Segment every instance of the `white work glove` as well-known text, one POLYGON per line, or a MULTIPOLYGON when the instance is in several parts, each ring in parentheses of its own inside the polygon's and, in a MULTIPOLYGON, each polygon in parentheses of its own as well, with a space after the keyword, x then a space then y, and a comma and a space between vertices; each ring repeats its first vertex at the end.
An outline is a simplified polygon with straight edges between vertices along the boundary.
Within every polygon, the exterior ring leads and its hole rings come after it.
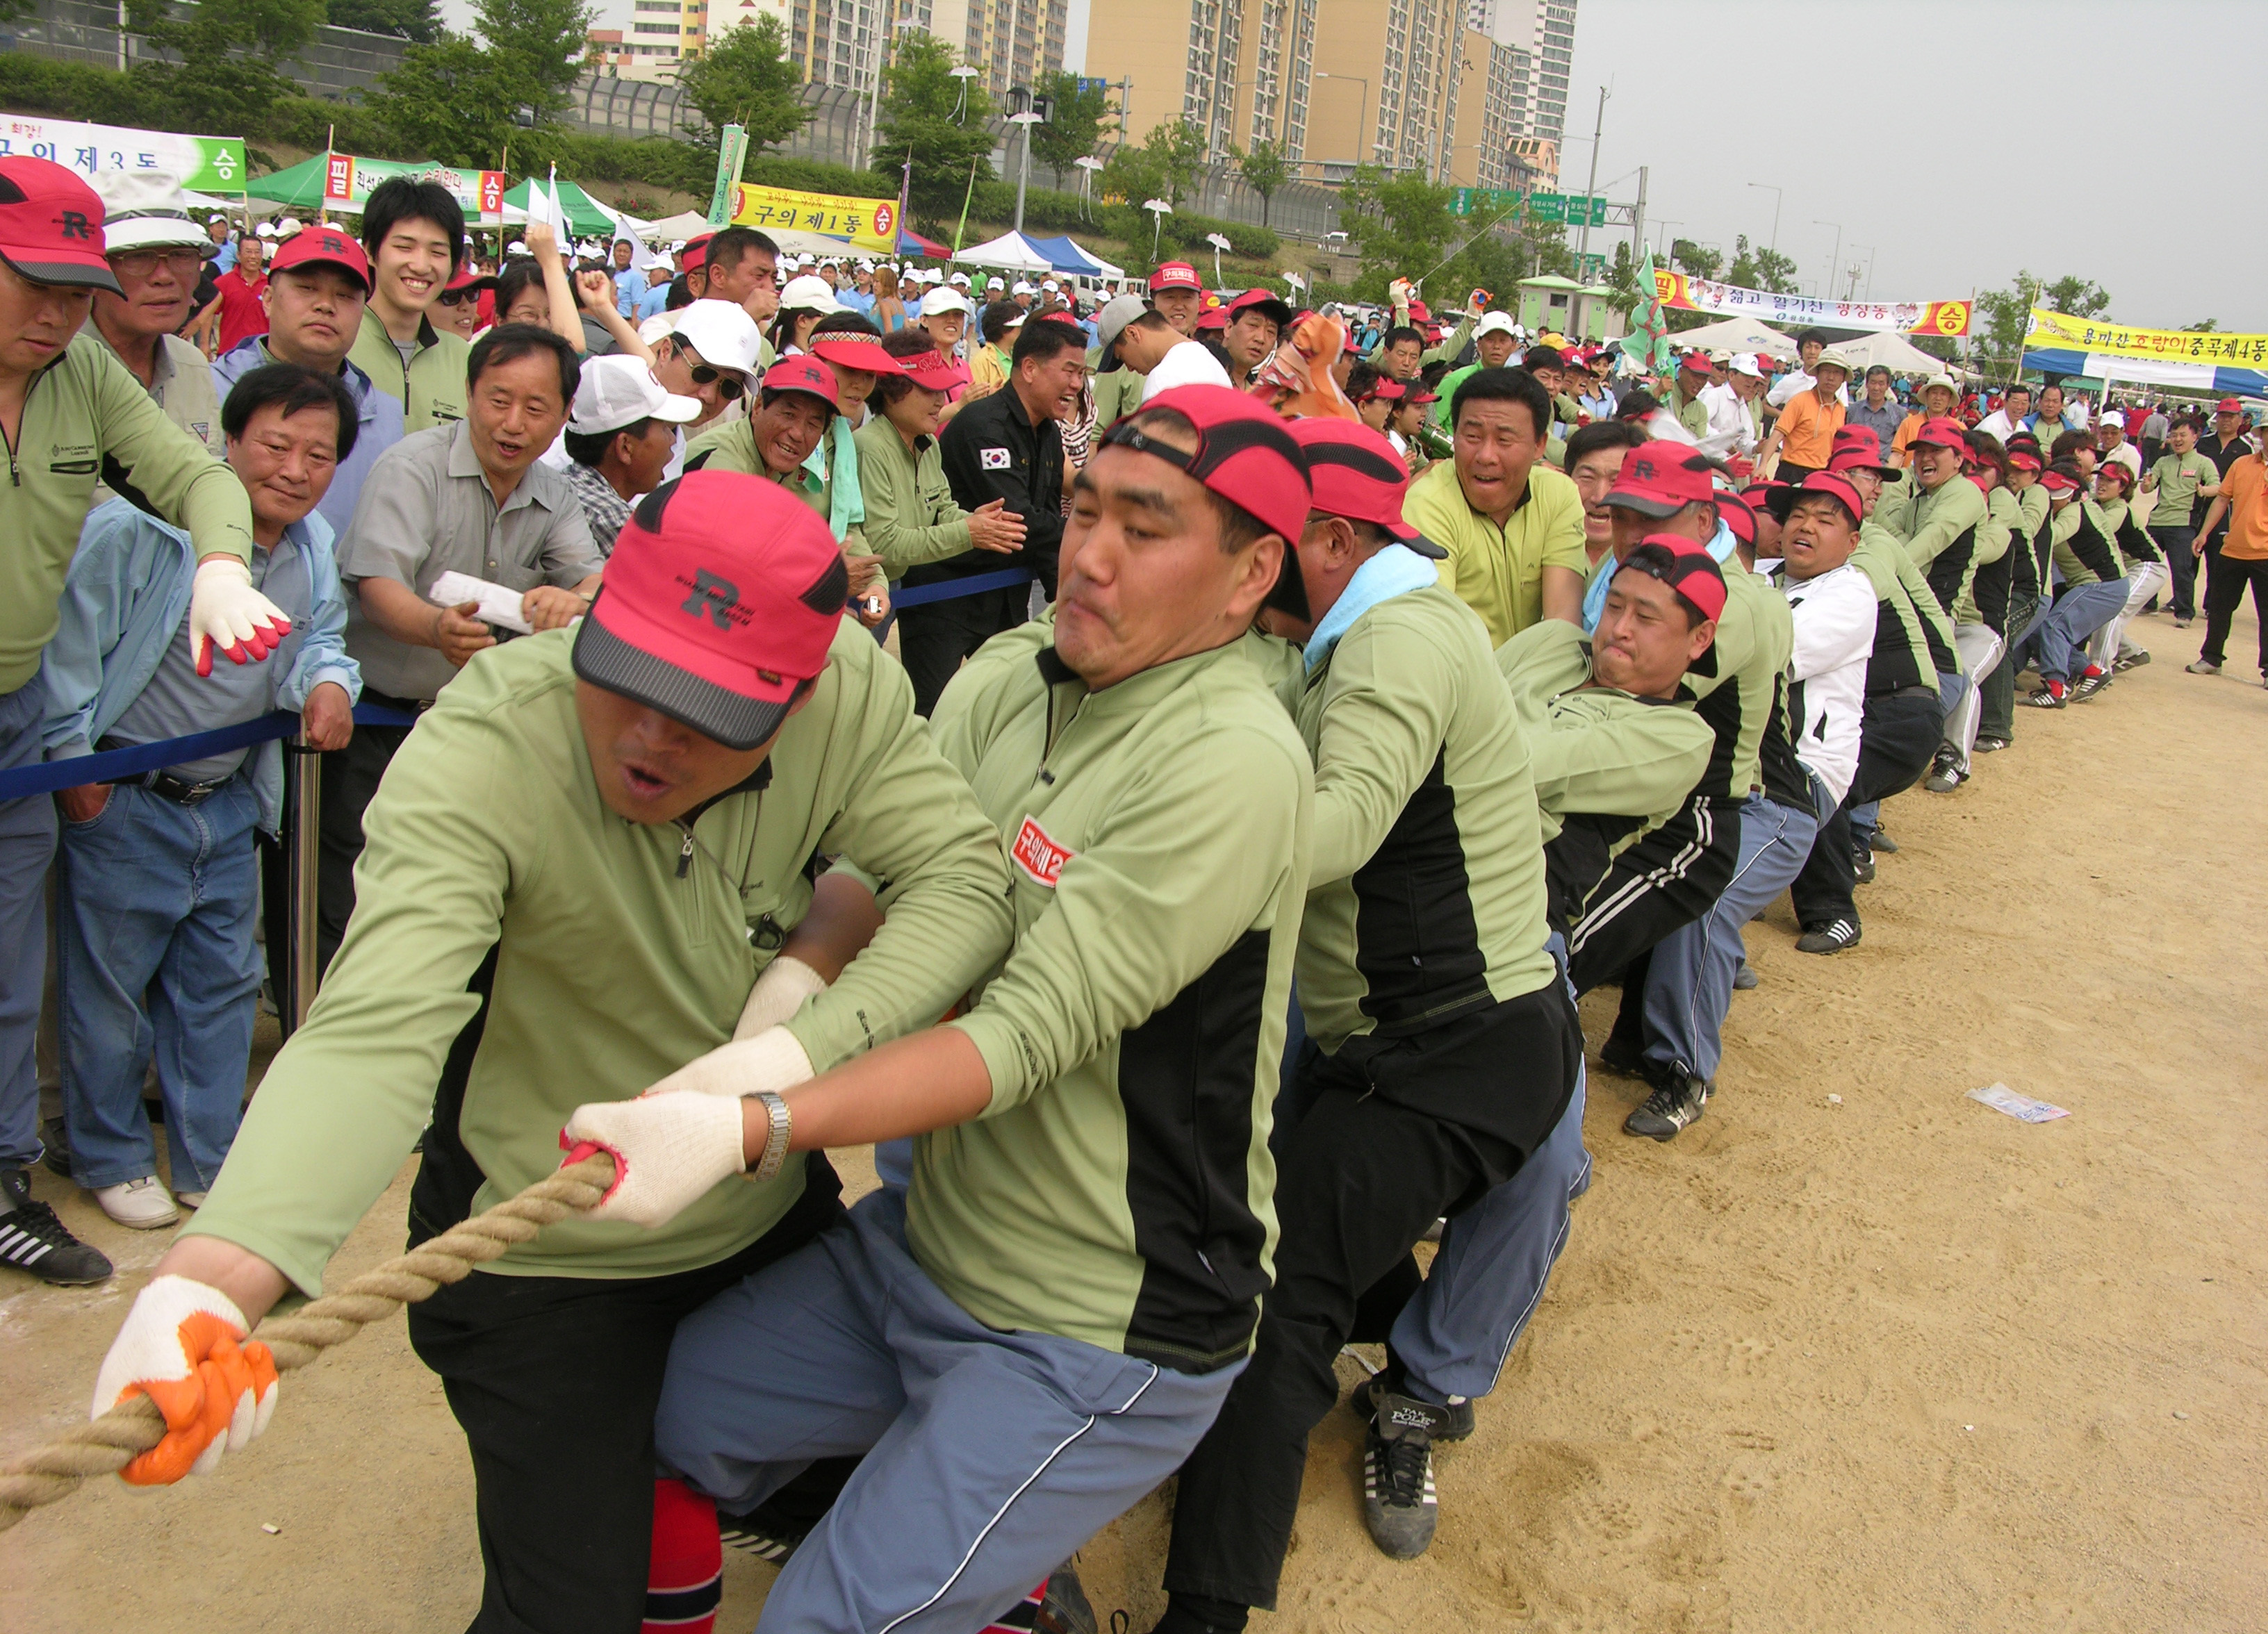
POLYGON ((574 1142, 603 1148, 616 1158, 617 1179, 587 1218, 625 1222, 652 1228, 664 1225, 722 1181, 744 1173, 742 1112, 740 1100, 677 1091, 655 1091, 632 1100, 590 1103, 576 1108, 561 1137, 574 1160, 574 1142))
POLYGON ((163 1413, 168 1432, 158 1446, 136 1457, 120 1472, 122 1480, 138 1486, 168 1485, 191 1474, 209 1473, 225 1452, 239 1450, 268 1425, 280 1390, 275 1362, 267 1344, 245 1339, 249 1328, 236 1304, 218 1290, 176 1274, 157 1277, 141 1292, 101 1365, 90 1415, 97 1417, 134 1395, 147 1394, 163 1413))
POLYGON ((766 1091, 778 1093, 814 1078, 814 1067, 799 1042, 783 1027, 772 1026, 752 1038, 739 1038, 703 1055, 646 1090, 648 1097, 681 1091, 737 1099, 766 1091))
POLYGON ((775 958, 756 980, 732 1037, 736 1041, 749 1039, 793 1016, 806 999, 825 991, 829 984, 813 968, 791 955, 782 954, 775 958))
POLYGON ((239 665, 263 659, 279 647, 291 628, 288 615, 253 586, 249 567, 233 556, 221 556, 203 561, 195 570, 188 617, 195 666, 201 678, 211 674, 213 647, 217 646, 239 665))

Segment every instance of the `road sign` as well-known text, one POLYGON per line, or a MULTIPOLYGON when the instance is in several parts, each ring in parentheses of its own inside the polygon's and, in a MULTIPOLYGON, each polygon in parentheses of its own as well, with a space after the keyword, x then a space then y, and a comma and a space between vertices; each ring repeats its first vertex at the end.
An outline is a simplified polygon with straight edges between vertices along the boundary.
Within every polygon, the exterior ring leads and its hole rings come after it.
POLYGON ((1514 190, 1458 188, 1453 190, 1450 210, 1458 217, 1521 216, 1535 221, 1576 225, 1607 225, 1607 200, 1602 195, 1570 195, 1555 193, 1532 193, 1524 195, 1514 190))

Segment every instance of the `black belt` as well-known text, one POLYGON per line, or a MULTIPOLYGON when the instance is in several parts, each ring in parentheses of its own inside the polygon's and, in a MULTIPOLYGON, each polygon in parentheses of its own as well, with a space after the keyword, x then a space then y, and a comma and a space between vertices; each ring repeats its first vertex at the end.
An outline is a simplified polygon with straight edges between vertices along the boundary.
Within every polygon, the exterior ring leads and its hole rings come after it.
MULTIPOLYGON (((195 806, 235 779, 237 772, 204 783, 189 783, 166 771, 161 770, 106 780, 114 785, 140 786, 186 808, 195 806)), ((95 746, 99 752, 133 747, 107 736, 95 746)))

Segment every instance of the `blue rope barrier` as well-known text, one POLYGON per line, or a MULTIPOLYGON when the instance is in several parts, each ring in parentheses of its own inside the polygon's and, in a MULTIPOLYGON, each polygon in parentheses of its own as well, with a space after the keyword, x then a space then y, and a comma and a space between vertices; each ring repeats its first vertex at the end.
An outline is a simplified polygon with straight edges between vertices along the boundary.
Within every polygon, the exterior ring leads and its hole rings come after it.
POLYGON ((1030 570, 1019 569, 983 574, 920 586, 900 588, 893 593, 893 607, 898 610, 1029 583, 1035 578, 1030 570))

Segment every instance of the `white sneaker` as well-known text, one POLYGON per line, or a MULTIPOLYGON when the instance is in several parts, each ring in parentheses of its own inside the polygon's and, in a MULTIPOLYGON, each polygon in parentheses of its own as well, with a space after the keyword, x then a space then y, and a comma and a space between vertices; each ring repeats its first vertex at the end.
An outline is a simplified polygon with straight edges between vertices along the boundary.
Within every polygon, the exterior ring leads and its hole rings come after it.
POLYGON ((153 1175, 94 1189, 93 1196, 106 1214, 115 1222, 136 1229, 158 1229, 175 1224, 180 1213, 166 1188, 153 1175))
POLYGON ((193 1210, 201 1209, 206 1203, 208 1193, 202 1191, 177 1191, 173 1196, 180 1204, 193 1210))

